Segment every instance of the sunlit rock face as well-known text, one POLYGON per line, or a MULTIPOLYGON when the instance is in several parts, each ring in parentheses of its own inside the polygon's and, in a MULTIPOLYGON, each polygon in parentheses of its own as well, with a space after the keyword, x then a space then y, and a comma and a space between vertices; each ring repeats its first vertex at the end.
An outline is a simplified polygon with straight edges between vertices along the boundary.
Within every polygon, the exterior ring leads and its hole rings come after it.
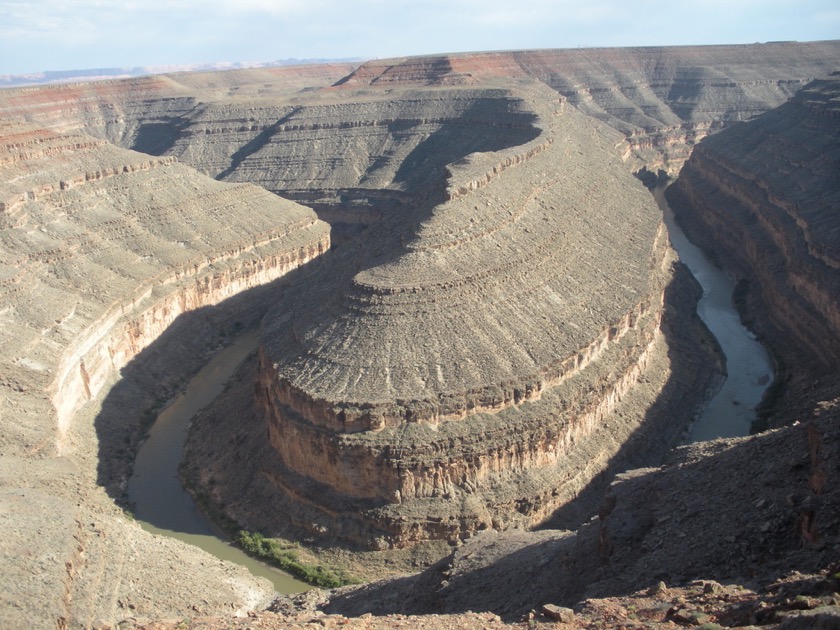
MULTIPOLYGON (((538 523, 569 497, 571 490, 557 491, 558 479, 571 477, 575 488, 589 479, 570 466, 569 451, 590 436, 646 369, 649 356, 660 351, 658 330, 671 259, 660 218, 651 199, 613 152, 621 134, 584 116, 556 96, 532 106, 531 125, 510 126, 493 152, 476 153, 450 165, 445 195, 414 193, 412 208, 396 219, 379 223, 359 245, 340 248, 319 275, 325 281, 301 287, 263 321, 259 402, 269 423, 269 439, 288 474, 276 478, 277 490, 311 509, 310 525, 368 546, 406 546, 430 538, 459 539, 480 529, 538 523), (522 142, 505 147, 515 132, 522 142)), ((453 116, 444 135, 429 135, 444 154, 456 152, 477 126, 490 126, 497 118, 480 119, 511 97, 494 104, 494 93, 471 89, 453 92, 477 100, 463 120, 453 116)), ((548 90, 535 88, 521 97, 520 109, 548 90)))
POLYGON ((308 210, 247 184, 227 185, 214 182, 169 157, 156 158, 122 149, 80 134, 59 134, 30 125, 9 123, 4 125, 3 189, 0 204, 5 282, 3 344, 5 359, 19 367, 16 373, 49 383, 60 434, 65 433, 78 406, 97 395, 105 381, 160 334, 182 313, 221 301, 252 286, 264 284, 329 248, 328 228, 308 210), (283 222, 276 221, 277 211, 284 213, 283 222))
MULTIPOLYGON (((97 442, 102 459, 124 460, 123 450, 137 439, 143 408, 123 407, 113 427, 91 422, 93 411, 125 368, 182 315, 224 302, 227 298, 280 277, 329 249, 329 229, 312 211, 252 185, 218 183, 169 157, 155 157, 123 149, 78 132, 58 133, 28 122, 0 121, 0 417, 4 421, 0 465, 4 478, 3 516, 9 524, 3 558, 13 580, 3 586, 13 601, 24 602, 7 621, 18 627, 53 625, 58 618, 89 626, 94 620, 119 618, 118 605, 100 585, 104 578, 121 585, 124 602, 155 601, 149 612, 179 611, 185 588, 162 568, 173 562, 196 569, 208 561, 201 552, 169 541, 158 541, 129 522, 95 483, 117 488, 122 480, 102 477, 109 464, 97 462, 97 442), (105 435, 126 435, 105 450, 105 435), (39 552, 31 551, 34 530, 41 532, 39 552), (136 563, 137 549, 148 550, 148 559, 136 563), (37 580, 38 605, 34 605, 32 580, 37 580), (132 585, 122 571, 131 566, 132 585)), ((207 564, 206 595, 218 605, 245 607, 266 599, 272 591, 245 572, 207 564)), ((165 374, 171 375, 193 358, 172 353, 165 374)), ((166 391, 161 381, 144 394, 149 402, 166 391)), ((187 343, 178 345, 201 357, 205 349, 187 343)), ((197 338, 204 347, 217 341, 197 338)))
POLYGON ((366 86, 385 88, 403 84, 426 85, 470 85, 489 80, 536 78, 563 95, 577 108, 621 131, 628 139, 625 158, 638 157, 651 172, 661 168, 676 174, 695 143, 710 133, 778 106, 809 80, 834 72, 840 45, 837 41, 804 43, 790 42, 728 46, 643 47, 629 48, 520 51, 447 55, 381 60, 366 63, 338 83, 344 89, 366 86))
MULTIPOLYGON (((324 66, 178 75, 0 91, 0 420, 0 470, 9 544, 3 548, 5 593, 25 606, 13 625, 114 623, 130 614, 184 618, 188 602, 205 599, 210 610, 255 606, 271 593, 251 578, 214 564, 198 551, 144 534, 113 504, 142 432, 141 408, 124 408, 122 434, 94 424, 98 407, 119 380, 153 346, 168 386, 184 379, 211 342, 199 337, 174 347, 156 342, 180 315, 236 301, 236 318, 265 319, 257 376, 244 389, 260 413, 252 425, 272 460, 256 462, 240 496, 254 504, 266 497, 261 523, 289 519, 298 530, 373 547, 400 547, 540 522, 587 487, 622 454, 663 452, 673 441, 714 373, 693 339, 673 340, 695 296, 678 288, 656 208, 629 172, 677 171, 699 138, 783 103, 799 86, 834 69, 840 44, 826 42, 725 47, 643 48, 451 55, 324 66), (285 274, 289 284, 275 301, 246 302, 251 290, 285 274), (40 556, 29 555, 29 531, 44 530, 40 556), (286 273, 317 256, 316 269, 286 273), (648 418, 652 403, 661 409, 655 423, 648 418), (268 495, 247 495, 257 485, 268 495)), ((830 317, 833 293, 810 288, 802 270, 789 276, 824 319, 830 317)), ((814 228, 806 242, 813 261, 832 261, 823 222, 797 215, 814 228)), ((830 354, 802 332, 803 344, 818 358, 830 354)), ((794 307, 784 321, 813 316, 809 307, 794 307)), ((223 452, 203 467, 230 463, 223 452)), ((155 373, 147 375, 151 391, 160 385, 155 373)))

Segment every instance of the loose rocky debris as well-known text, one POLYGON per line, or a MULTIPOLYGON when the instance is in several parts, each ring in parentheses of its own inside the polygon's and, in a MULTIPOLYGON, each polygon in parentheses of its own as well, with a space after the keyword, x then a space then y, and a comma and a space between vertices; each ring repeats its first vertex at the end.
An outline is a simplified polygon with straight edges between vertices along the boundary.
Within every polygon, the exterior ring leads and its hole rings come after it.
POLYGON ((256 612, 225 618, 199 616, 178 620, 147 622, 136 619, 119 627, 149 630, 273 630, 307 628, 343 628, 354 629, 423 628, 430 630, 497 628, 512 628, 552 630, 634 630, 668 628, 698 628, 704 630, 728 628, 754 628, 786 630, 820 628, 840 628, 840 564, 815 574, 793 573, 756 590, 737 584, 724 584, 711 580, 697 580, 686 586, 670 587, 664 583, 626 596, 583 600, 572 609, 548 603, 525 614, 518 620, 506 622, 493 613, 477 613, 413 615, 398 614, 376 615, 369 613, 354 617, 311 610, 292 613, 256 612))

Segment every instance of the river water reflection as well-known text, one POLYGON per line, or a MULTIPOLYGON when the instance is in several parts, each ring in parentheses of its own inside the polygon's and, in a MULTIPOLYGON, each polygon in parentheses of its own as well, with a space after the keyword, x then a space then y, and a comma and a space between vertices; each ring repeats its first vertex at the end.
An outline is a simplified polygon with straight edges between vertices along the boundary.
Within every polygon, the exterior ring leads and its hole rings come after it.
POLYGON ((170 536, 199 547, 217 557, 245 566, 254 574, 270 579, 278 592, 287 594, 303 591, 311 587, 272 567, 253 559, 237 548, 219 538, 180 483, 178 470, 189 425, 196 413, 215 399, 240 364, 257 345, 258 331, 253 331, 239 336, 232 344, 221 351, 190 381, 187 387, 158 417, 136 458, 134 473, 128 484, 128 496, 135 506, 134 515, 144 529, 152 533, 170 536))
POLYGON ((690 441, 700 441, 723 437, 734 437, 748 435, 755 416, 755 408, 773 379, 772 363, 766 350, 742 324, 732 299, 736 282, 708 260, 704 253, 689 241, 675 221, 674 216, 665 199, 663 189, 656 189, 654 195, 662 211, 673 247, 703 288, 704 293, 697 307, 699 316, 717 339, 726 357, 727 377, 721 389, 710 401, 703 413, 691 428, 690 441))

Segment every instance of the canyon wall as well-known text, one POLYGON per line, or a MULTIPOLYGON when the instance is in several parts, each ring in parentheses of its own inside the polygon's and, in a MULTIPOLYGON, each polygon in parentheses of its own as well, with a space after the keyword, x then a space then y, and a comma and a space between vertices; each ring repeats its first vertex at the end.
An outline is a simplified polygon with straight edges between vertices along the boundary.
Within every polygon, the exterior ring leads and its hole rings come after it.
MULTIPOLYGON (((210 488, 212 497, 239 491, 243 507, 227 502, 233 515, 276 528, 280 518, 304 533, 375 548, 409 546, 433 539, 455 541, 487 528, 526 527, 545 520, 622 460, 667 451, 713 380, 715 362, 692 323, 686 336, 671 319, 686 313, 696 295, 679 284, 656 206, 630 172, 678 169, 700 137, 776 106, 801 85, 834 69, 840 43, 444 55, 305 69, 261 69, 0 91, 0 223, 2 227, 0 400, 4 547, 4 609, 15 610, 14 625, 92 624, 137 614, 180 615, 198 592, 210 610, 253 608, 269 596, 265 585, 180 544, 148 536, 116 507, 148 407, 172 388, 228 330, 215 324, 194 327, 209 337, 184 343, 182 332, 213 304, 228 310, 224 326, 264 319, 259 365, 246 387, 252 416, 226 415, 218 433, 245 430, 229 420, 248 417, 265 455, 241 465, 251 478, 210 488), (157 357, 136 398, 104 413, 104 402, 150 355, 157 357), (266 191, 302 201, 336 226, 341 246, 330 251, 329 229, 311 210, 266 191), (252 293, 283 274, 283 292, 252 293), (318 255, 317 267, 286 273, 318 255)), ((812 287, 805 267, 788 275, 801 294, 779 322, 811 321, 827 330, 837 292, 812 287)), ((778 190, 768 197, 788 214, 768 222, 831 226, 822 214, 804 214, 778 190)), ((822 226, 804 239, 813 266, 837 260, 822 226)), ((831 100, 807 97, 802 129, 824 130, 831 100)), ((210 471, 239 451, 229 442, 201 466, 210 471)), ((833 356, 806 332, 800 334, 816 360, 833 356)))
MULTIPOLYGON (((221 304, 230 297, 275 279, 329 249, 329 229, 312 211, 249 184, 224 184, 208 179, 171 157, 157 158, 119 148, 78 132, 58 133, 23 121, 4 120, 0 125, 0 279, 0 416, 4 421, 0 467, 3 477, 3 516, 8 536, 2 552, 6 574, 17 577, 4 586, 4 611, 22 616, 4 617, 4 623, 21 626, 90 623, 119 616, 118 610, 153 599, 156 613, 179 610, 183 590, 160 567, 173 561, 206 573, 208 596, 235 608, 252 606, 272 592, 245 572, 213 564, 199 552, 151 537, 126 519, 97 483, 118 487, 125 479, 103 480, 98 458, 117 459, 141 437, 144 407, 124 407, 108 427, 104 419, 94 420, 103 396, 131 363, 183 314, 221 304), (104 436, 116 431, 126 438, 109 444, 104 436), (32 546, 36 530, 41 540, 32 546), (30 563, 43 567, 33 573, 30 563)), ((145 395, 146 405, 168 394, 167 383, 184 377, 162 373, 145 395)), ((246 322, 258 305, 250 304, 232 317, 246 322)), ((196 357, 206 353, 209 339, 194 339, 196 357)), ((182 357, 175 364, 190 365, 190 357, 182 357)))
MULTIPOLYGON (((623 159, 653 167, 678 168, 693 144, 717 124, 719 128, 784 101, 813 72, 827 68, 838 43, 795 46, 801 55, 779 64, 793 50, 785 45, 615 51, 556 51, 423 57, 365 63, 316 100, 289 105, 272 125, 256 124, 269 113, 251 108, 252 119, 222 103, 184 131, 171 151, 192 164, 232 154, 229 167, 208 165, 221 179, 258 179, 282 194, 330 197, 343 206, 354 190, 357 209, 365 188, 399 192, 400 204, 386 211, 352 251, 339 253, 317 280, 294 294, 291 314, 284 306, 264 321, 258 399, 281 470, 270 475, 277 491, 293 509, 277 508, 278 514, 303 513, 296 522, 304 530, 374 547, 406 546, 431 537, 455 540, 483 528, 538 523, 570 498, 555 486, 551 496, 533 480, 569 477, 558 463, 571 458, 564 445, 582 443, 644 372, 664 305, 662 295, 671 273, 652 226, 661 224, 647 197, 631 197, 623 159), (497 149, 474 143, 473 128, 491 130, 497 149), (622 251, 621 261, 613 270, 607 251, 622 251), (600 359, 614 367, 607 376, 597 374, 600 359), (652 224, 636 224, 647 206, 652 224), (327 152, 305 162, 301 156, 327 152), (587 397, 598 390, 601 403, 587 397)), ((382 197, 367 196, 363 201, 375 207, 382 197)))
POLYGON ((578 109, 610 125, 628 137, 625 159, 633 158, 634 170, 641 167, 654 172, 661 168, 676 174, 695 143, 710 133, 782 104, 806 82, 834 71, 840 48, 839 42, 779 43, 726 46, 640 47, 633 48, 517 51, 441 55, 369 61, 336 84, 343 89, 365 86, 384 88, 396 85, 468 85, 491 80, 535 78, 557 91, 578 109))
MULTIPOLYGON (((449 157, 448 179, 404 186, 408 203, 402 213, 380 220, 357 241, 332 252, 314 274, 291 289, 263 321, 256 406, 275 459, 252 473, 257 480, 233 501, 256 503, 249 495, 273 495, 264 508, 241 514, 224 502, 241 523, 260 521, 270 532, 291 524, 300 531, 372 548, 404 547, 431 540, 459 541, 482 529, 532 525, 543 521, 589 483, 622 447, 622 441, 604 440, 601 430, 612 416, 622 436, 642 428, 646 409, 668 381, 668 343, 660 332, 665 290, 672 278, 672 255, 656 205, 614 151, 622 135, 577 111, 546 87, 533 83, 512 93, 468 87, 438 88, 421 95, 413 90, 400 101, 390 94, 391 109, 442 110, 441 97, 473 100, 436 133, 419 135, 412 152, 449 157), (507 126, 520 135, 519 145, 503 146, 508 136, 492 134, 497 150, 469 153, 476 128, 500 126, 494 112, 514 106, 515 115, 534 124, 507 126), (613 413, 648 378, 655 382, 623 421, 613 413)), ((230 495, 207 459, 195 474, 216 479, 209 493, 230 495)), ((671 444, 684 424, 657 424, 662 444, 671 444)), ((704 395, 701 387, 686 405, 686 418, 704 395)))
MULTIPOLYGON (((840 156, 840 109, 836 103, 840 88, 840 77, 835 75, 809 83, 787 103, 748 122, 738 125, 700 143, 667 195, 688 235, 714 254, 725 268, 742 281, 742 298, 745 315, 779 360, 783 379, 793 379, 810 390, 828 385, 840 365, 840 232, 837 221, 840 196, 837 185, 837 161, 840 156)), ((789 382, 789 391, 796 395, 799 387, 789 382)))

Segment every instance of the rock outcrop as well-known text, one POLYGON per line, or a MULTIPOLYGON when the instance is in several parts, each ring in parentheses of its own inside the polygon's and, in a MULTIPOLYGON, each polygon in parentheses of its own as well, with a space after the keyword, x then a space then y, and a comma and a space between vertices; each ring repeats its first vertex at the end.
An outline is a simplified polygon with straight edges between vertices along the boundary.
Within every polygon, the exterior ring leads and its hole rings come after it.
MULTIPOLYGON (((640 184, 634 190, 618 157, 606 159, 616 140, 571 109, 557 111, 537 146, 544 147, 479 187, 435 207, 406 246, 377 239, 382 248, 355 273, 295 293, 293 310, 274 310, 263 323, 259 398, 269 421, 269 440, 289 473, 275 480, 278 490, 311 507, 310 521, 324 533, 368 546, 404 546, 430 538, 457 540, 483 528, 534 524, 569 499, 570 492, 558 489, 557 479, 578 476, 567 464, 574 444, 585 441, 643 373, 656 344, 670 262, 661 220, 640 184), (582 153, 585 145, 594 159, 564 160, 564 156, 582 153), (607 253, 622 250, 621 260, 607 253)), ((460 185, 457 167, 451 176, 456 189, 471 189, 460 185)))
MULTIPOLYGON (((840 198, 836 168, 840 153, 840 109, 836 103, 840 92, 840 76, 834 75, 810 83, 781 107, 705 140, 697 147, 668 194, 678 218, 691 238, 712 252, 731 273, 743 281, 742 299, 751 324, 774 352, 784 376, 810 389, 832 385, 840 363, 840 198)), ((790 391, 800 390, 792 381, 790 391)))
MULTIPOLYGON (((442 108, 437 99, 470 99, 474 104, 446 120, 440 133, 428 135, 412 152, 449 157, 448 180, 413 175, 405 180, 403 212, 384 215, 358 242, 341 246, 285 295, 263 322, 256 419, 250 430, 237 423, 234 448, 220 418, 254 414, 228 407, 196 426, 190 445, 193 478, 240 523, 270 531, 285 529, 372 548, 404 547, 432 540, 458 541, 486 528, 526 527, 545 520, 607 470, 633 433, 644 434, 636 454, 662 455, 686 426, 665 416, 649 417, 650 404, 678 377, 670 364, 677 347, 659 329, 674 259, 653 199, 625 168, 615 150, 622 135, 580 113, 543 86, 533 83, 512 93, 479 87, 438 89, 400 101, 390 94, 390 109, 442 108), (503 126, 494 151, 456 156, 475 146, 476 128, 499 126, 497 111, 524 122, 503 126), (263 436, 267 427, 270 449, 267 453, 244 434, 263 436), (221 472, 247 459, 239 476, 221 472), (502 145, 517 133, 521 144, 502 145)), ((703 385, 680 384, 671 401, 687 420, 703 398, 708 379, 695 371, 703 385)), ((385 137, 385 129, 364 131, 374 138, 385 137)), ((394 172, 393 162, 382 161, 381 170, 394 172)), ((714 360, 700 351, 705 370, 714 360)), ((355 124, 337 138, 359 133, 355 124)), ((278 132, 276 141, 296 135, 278 132)))
MULTIPOLYGON (((360 615, 458 613, 469 610, 496 613, 509 622, 520 620, 547 602, 575 608, 580 627, 600 627, 584 623, 608 598, 625 599, 618 618, 606 621, 606 628, 643 621, 691 625, 714 621, 728 628, 750 624, 772 628, 796 611, 819 608, 836 626, 835 594, 840 503, 834 486, 813 484, 820 471, 836 471, 839 456, 838 398, 831 405, 816 409, 813 421, 745 438, 718 440, 680 447, 666 467, 634 470, 616 478, 597 513, 576 531, 485 532, 457 549, 448 558, 422 572, 321 595, 320 602, 312 595, 299 598, 299 606, 315 600, 320 611, 356 617, 360 615), (650 606, 647 616, 627 605, 644 596, 660 599, 659 606, 650 606), (712 597, 682 597, 694 587, 712 597)), ((807 618, 795 627, 813 627, 807 618)), ((274 608, 288 610, 288 602, 274 608)))
MULTIPOLYGON (((205 593, 215 607, 250 608, 272 592, 248 574, 172 541, 154 538, 127 520, 96 482, 116 496, 124 479, 98 460, 123 460, 122 475, 131 465, 125 454, 142 438, 143 406, 167 394, 166 383, 184 378, 180 368, 163 374, 135 407, 122 408, 111 424, 93 420, 104 395, 124 369, 183 314, 223 303, 227 298, 271 281, 329 249, 329 229, 312 211, 249 184, 221 184, 168 157, 160 158, 129 151, 79 133, 60 134, 25 122, 0 122, 0 306, 0 416, 4 421, 0 468, 3 472, 4 572, 13 582, 4 582, 3 624, 12 627, 91 623, 120 617, 121 609, 157 614, 180 611, 185 585, 162 568, 176 564, 206 574, 205 593)), ((231 317, 246 322, 257 305, 231 310, 231 317)), ((199 359, 207 350, 207 339, 195 339, 191 349, 199 359)))
MULTIPOLYGON (((266 585, 183 545, 147 535, 115 506, 143 431, 144 413, 166 398, 222 337, 265 316, 260 358, 243 390, 228 393, 196 428, 238 440, 194 450, 199 482, 238 519, 279 529, 278 514, 295 531, 375 548, 461 540, 483 529, 523 528, 545 520, 577 495, 593 497, 611 470, 667 450, 714 378, 713 359, 695 322, 679 325, 694 290, 674 266, 655 204, 629 172, 677 169, 700 137, 780 104, 803 84, 834 69, 840 42, 732 47, 555 51, 440 56, 303 70, 278 68, 0 91, 0 248, 0 398, 4 592, 3 611, 10 626, 93 625, 138 616, 183 615, 187 602, 206 600, 205 612, 257 607, 269 596, 266 585), (263 189, 303 202, 335 225, 341 245, 330 251, 328 228, 312 211, 263 189), (212 488, 205 471, 229 467, 212 488), (289 271, 318 255, 316 268, 289 271), (285 274, 281 293, 270 282, 285 274)), ((815 226, 803 245, 814 265, 835 259, 823 212, 801 211, 794 200, 784 204, 787 218, 815 226)), ((830 323, 836 291, 818 293, 806 279, 797 280, 811 306, 794 306, 776 320, 786 326, 804 313, 830 323)), ((824 124, 831 100, 803 99, 803 130, 824 124)), ((819 357, 824 348, 802 332, 803 344, 819 357)))
POLYGON ((833 72, 838 56, 838 42, 779 43, 733 46, 642 47, 634 48, 520 51, 458 54, 372 61, 364 64, 336 85, 343 88, 367 86, 474 84, 486 80, 536 78, 556 90, 578 109, 613 126, 629 138, 626 157, 642 158, 639 164, 654 172, 661 168, 676 174, 695 143, 710 133, 778 106, 809 80, 833 72))

